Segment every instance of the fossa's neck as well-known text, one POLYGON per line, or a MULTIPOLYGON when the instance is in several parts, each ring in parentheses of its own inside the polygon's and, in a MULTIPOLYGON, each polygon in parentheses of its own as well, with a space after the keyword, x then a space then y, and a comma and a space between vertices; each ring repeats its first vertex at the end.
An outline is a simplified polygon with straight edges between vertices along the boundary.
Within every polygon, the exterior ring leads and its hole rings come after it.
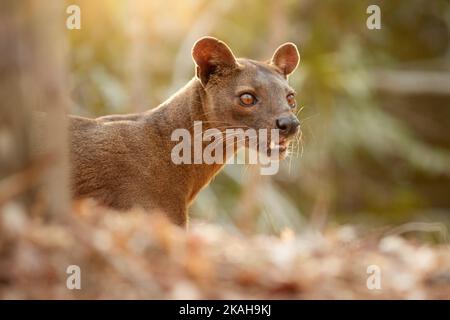
MULTIPOLYGON (((190 132, 192 147, 194 138, 200 138, 193 135, 199 133, 194 131, 194 123, 199 120, 202 124, 202 128, 203 132, 207 129, 215 127, 207 121, 207 111, 206 106, 208 97, 199 80, 194 78, 170 98, 155 109, 148 112, 144 113, 144 117, 148 119, 152 127, 159 126, 158 130, 161 137, 166 142, 159 145, 166 150, 159 150, 169 156, 177 142, 170 141, 172 132, 177 129, 186 129, 190 132)), ((224 165, 223 163, 211 164, 200 163, 202 164, 182 164, 184 176, 183 178, 191 187, 188 193, 188 199, 190 203, 204 186, 205 187, 224 165)), ((225 149, 223 154, 226 154, 225 149)))

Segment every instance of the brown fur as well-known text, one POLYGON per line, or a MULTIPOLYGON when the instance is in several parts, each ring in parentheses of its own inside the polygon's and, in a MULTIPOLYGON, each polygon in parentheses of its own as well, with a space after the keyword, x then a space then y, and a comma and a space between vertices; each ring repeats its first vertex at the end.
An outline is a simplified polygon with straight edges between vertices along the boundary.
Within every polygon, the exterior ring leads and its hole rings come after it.
POLYGON ((286 44, 278 49, 270 63, 265 63, 244 59, 236 59, 225 44, 213 38, 203 38, 196 43, 193 50, 193 56, 197 66, 197 76, 165 102, 155 109, 139 114, 105 116, 95 119, 71 117, 70 124, 72 176, 72 188, 75 197, 93 197, 102 204, 121 210, 125 210, 138 205, 147 210, 162 209, 176 224, 185 225, 187 221, 187 209, 199 191, 209 183, 224 165, 188 164, 176 165, 171 160, 171 150, 179 142, 171 141, 171 133, 178 128, 185 128, 193 132, 193 121, 203 121, 203 127, 214 127, 218 128, 247 126, 253 128, 274 128, 275 120, 282 115, 292 116, 292 110, 286 105, 285 96, 291 90, 286 81, 287 77, 295 68, 298 62, 298 53, 294 45, 286 44), (239 105, 237 94, 241 90, 253 90, 262 101, 256 106, 250 108, 239 105))

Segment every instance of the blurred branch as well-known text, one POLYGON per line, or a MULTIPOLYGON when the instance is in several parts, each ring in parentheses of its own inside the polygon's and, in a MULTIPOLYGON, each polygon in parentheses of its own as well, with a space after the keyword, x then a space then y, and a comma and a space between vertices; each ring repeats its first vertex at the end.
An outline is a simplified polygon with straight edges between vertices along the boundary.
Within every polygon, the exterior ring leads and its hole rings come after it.
POLYGON ((398 70, 394 71, 390 70, 382 70, 378 71, 372 71, 368 73, 373 75, 373 80, 372 87, 376 90, 401 94, 427 94, 450 95, 450 72, 440 71, 424 71, 398 70))
POLYGON ((268 21, 269 29, 268 40, 264 48, 265 53, 267 57, 271 57, 275 49, 284 42, 286 41, 287 37, 287 31, 289 30, 288 23, 287 8, 287 4, 285 0, 279 0, 270 2, 270 9, 268 21))
POLYGON ((448 241, 448 231, 446 227, 443 223, 436 223, 414 222, 406 223, 397 227, 395 227, 386 233, 386 235, 400 235, 405 233, 414 232, 419 232, 436 233, 440 234, 441 238, 444 243, 448 241))
POLYGON ((143 111, 146 105, 147 98, 149 89, 147 84, 146 63, 145 57, 148 53, 147 41, 149 25, 146 22, 146 13, 145 9, 147 4, 145 0, 136 0, 129 4, 129 12, 130 22, 128 26, 129 30, 130 40, 127 63, 129 64, 128 70, 129 74, 130 90, 129 106, 133 112, 143 111))
POLYGON ((185 84, 186 80, 190 77, 189 74, 193 74, 194 67, 192 60, 186 58, 191 56, 191 49, 194 42, 202 36, 210 35, 217 23, 221 20, 220 18, 228 12, 234 5, 234 1, 230 0, 231 1, 213 1, 203 12, 199 14, 195 21, 196 22, 191 28, 185 37, 176 56, 175 63, 173 69, 172 82, 169 88, 169 94, 171 94, 185 84))
POLYGON ((46 172, 51 163, 47 157, 43 157, 37 161, 32 164, 32 165, 20 172, 12 174, 12 175, 1 180, 0 181, 0 206, 4 205, 5 203, 22 194, 26 192, 31 188, 35 187, 39 182, 42 177, 46 172))

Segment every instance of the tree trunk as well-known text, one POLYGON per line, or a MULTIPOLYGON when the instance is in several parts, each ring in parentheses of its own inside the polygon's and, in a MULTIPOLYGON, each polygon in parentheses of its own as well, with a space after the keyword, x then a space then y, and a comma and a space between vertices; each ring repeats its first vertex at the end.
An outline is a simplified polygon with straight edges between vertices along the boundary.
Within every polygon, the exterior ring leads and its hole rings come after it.
POLYGON ((68 167, 66 123, 65 112, 68 106, 67 102, 64 37, 65 26, 64 21, 65 9, 59 1, 25 1, 3 0, 0 5, 0 83, 0 208, 8 203, 18 203, 25 207, 26 211, 33 214, 42 214, 46 219, 67 212, 68 198, 68 167), (37 111, 41 111, 40 122, 36 124, 37 111), (32 151, 37 147, 45 152, 37 153, 32 151), (39 128, 39 135, 35 128, 39 128))

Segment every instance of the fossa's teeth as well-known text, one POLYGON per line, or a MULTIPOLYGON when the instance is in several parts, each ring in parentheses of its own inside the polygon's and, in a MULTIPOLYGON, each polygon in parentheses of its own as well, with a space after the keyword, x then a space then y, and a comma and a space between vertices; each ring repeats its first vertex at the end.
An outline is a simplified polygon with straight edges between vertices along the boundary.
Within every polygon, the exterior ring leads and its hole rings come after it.
POLYGON ((275 146, 275 143, 276 142, 272 141, 270 143, 270 147, 272 150, 275 146))

